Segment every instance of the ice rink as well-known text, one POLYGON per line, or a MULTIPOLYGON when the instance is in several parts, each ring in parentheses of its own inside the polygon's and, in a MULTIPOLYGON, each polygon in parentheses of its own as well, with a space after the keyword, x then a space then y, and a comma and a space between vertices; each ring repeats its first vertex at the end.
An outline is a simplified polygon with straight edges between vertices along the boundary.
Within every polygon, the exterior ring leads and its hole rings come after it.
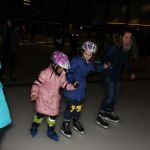
POLYGON ((35 138, 32 138, 29 131, 31 125, 31 121, 34 114, 34 105, 30 101, 30 90, 31 86, 9 86, 5 88, 5 90, 13 121, 13 125, 5 134, 1 140, 0 145, 0 150, 51 150, 56 149, 67 150, 65 149, 74 150, 80 149, 85 150, 143 150, 149 150, 150 144, 149 140, 150 138, 150 118, 149 120, 150 111, 149 90, 150 80, 144 81, 122 81, 120 97, 116 107, 116 114, 118 114, 121 120, 119 124, 110 123, 110 129, 104 129, 99 126, 95 123, 98 110, 101 101, 104 95, 103 88, 101 82, 97 82, 89 83, 87 89, 87 94, 83 109, 81 120, 85 128, 85 133, 82 135, 73 130, 73 134, 70 140, 65 138, 64 136, 60 134, 60 129, 62 121, 62 114, 64 107, 64 100, 62 98, 60 115, 57 119, 57 125, 56 130, 60 137, 58 142, 55 142, 48 138, 46 134, 47 127, 46 125, 46 121, 40 126, 38 134, 35 138))

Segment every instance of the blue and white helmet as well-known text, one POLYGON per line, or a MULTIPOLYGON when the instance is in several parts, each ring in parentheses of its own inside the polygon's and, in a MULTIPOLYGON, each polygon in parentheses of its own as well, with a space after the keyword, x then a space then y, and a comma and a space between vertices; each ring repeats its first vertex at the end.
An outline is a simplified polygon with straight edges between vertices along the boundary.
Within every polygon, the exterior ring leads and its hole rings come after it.
POLYGON ((97 48, 96 44, 90 41, 85 41, 82 46, 82 49, 89 51, 93 53, 96 53, 97 52, 97 48))

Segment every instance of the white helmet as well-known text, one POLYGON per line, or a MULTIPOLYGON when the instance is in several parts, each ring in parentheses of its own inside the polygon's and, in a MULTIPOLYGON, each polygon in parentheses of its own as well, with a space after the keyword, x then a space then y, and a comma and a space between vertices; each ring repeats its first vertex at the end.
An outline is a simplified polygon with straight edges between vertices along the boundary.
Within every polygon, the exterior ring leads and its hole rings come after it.
POLYGON ((97 51, 97 47, 95 43, 89 41, 85 41, 82 46, 82 49, 89 51, 93 53, 96 53, 97 51))

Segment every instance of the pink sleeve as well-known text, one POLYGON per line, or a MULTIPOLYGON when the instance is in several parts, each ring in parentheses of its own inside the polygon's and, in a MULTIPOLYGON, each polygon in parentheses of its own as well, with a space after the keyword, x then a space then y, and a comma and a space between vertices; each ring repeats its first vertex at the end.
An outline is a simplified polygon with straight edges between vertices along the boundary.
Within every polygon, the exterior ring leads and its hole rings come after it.
POLYGON ((61 83, 61 87, 66 89, 67 90, 75 90, 74 86, 66 80, 66 76, 64 74, 62 77, 61 83))
POLYGON ((33 85, 31 89, 31 96, 34 95, 38 96, 39 90, 39 88, 46 79, 46 72, 44 71, 42 71, 39 76, 37 80, 35 80, 33 85))

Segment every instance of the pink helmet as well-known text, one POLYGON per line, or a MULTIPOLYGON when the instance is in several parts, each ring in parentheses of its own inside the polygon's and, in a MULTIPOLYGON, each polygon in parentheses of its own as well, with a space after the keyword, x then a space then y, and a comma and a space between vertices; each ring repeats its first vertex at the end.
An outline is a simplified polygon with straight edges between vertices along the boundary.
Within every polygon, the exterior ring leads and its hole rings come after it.
POLYGON ((53 52, 52 57, 53 62, 57 65, 65 69, 69 69, 70 67, 70 65, 69 60, 67 55, 60 51, 57 51, 57 50, 53 52))
POLYGON ((89 41, 85 41, 82 46, 82 49, 89 51, 93 53, 96 53, 97 49, 97 47, 95 43, 89 41))

